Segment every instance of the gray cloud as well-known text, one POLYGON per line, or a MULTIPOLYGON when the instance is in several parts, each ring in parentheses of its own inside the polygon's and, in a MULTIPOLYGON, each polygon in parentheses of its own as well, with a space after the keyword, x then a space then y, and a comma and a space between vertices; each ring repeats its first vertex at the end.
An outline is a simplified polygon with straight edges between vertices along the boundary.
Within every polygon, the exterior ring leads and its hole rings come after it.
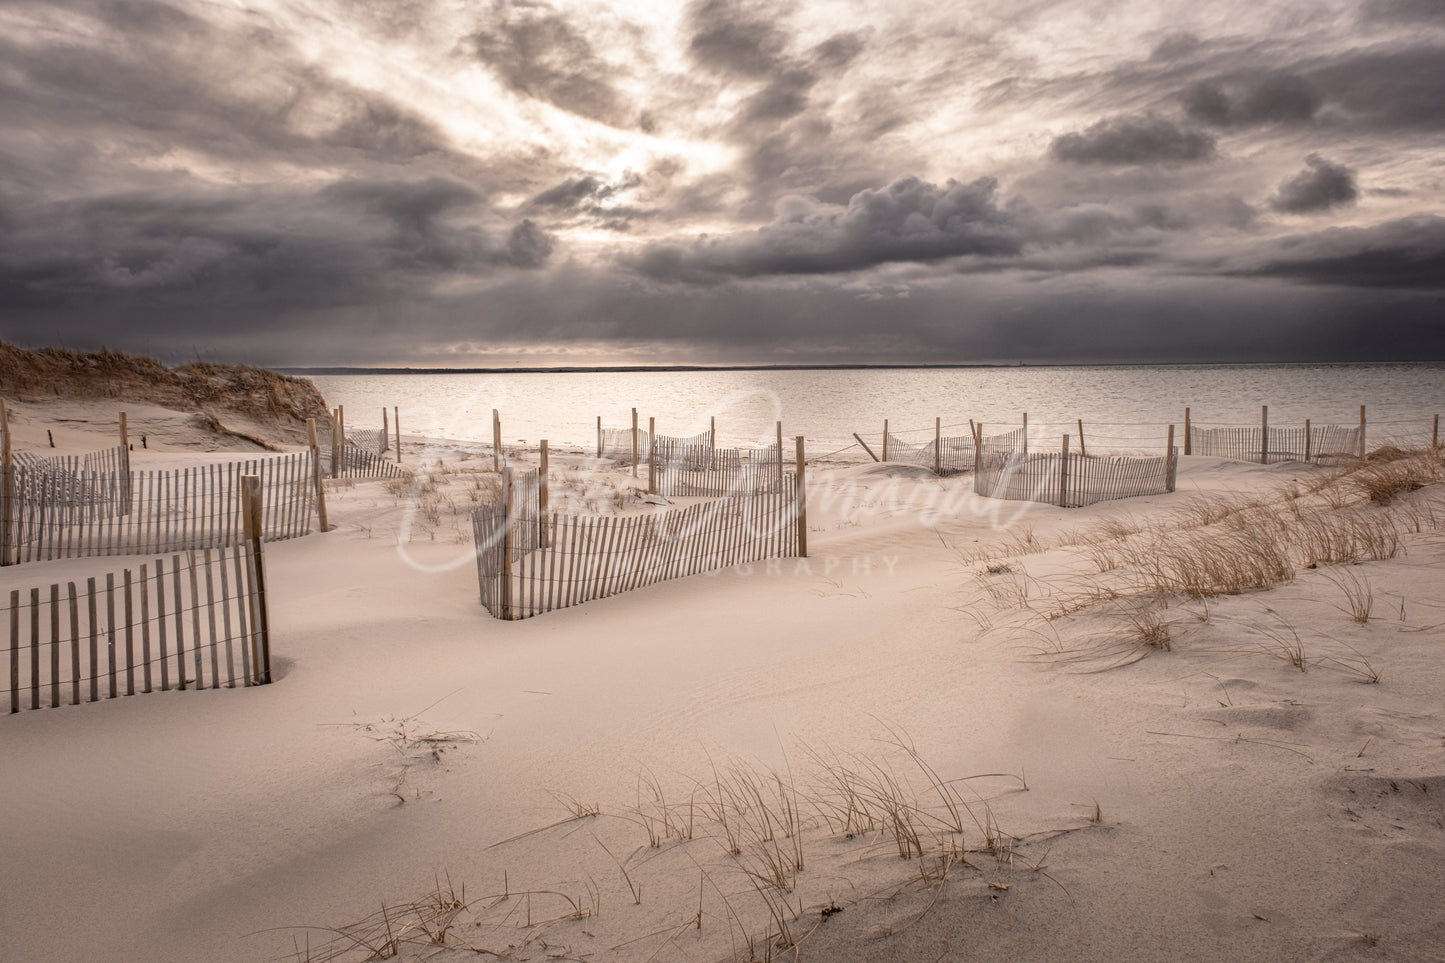
POLYGON ((1317 154, 1311 154, 1306 159, 1307 169, 1281 183, 1277 192, 1270 200, 1270 206, 1277 211, 1294 214, 1311 213, 1326 210, 1332 207, 1355 203, 1359 194, 1353 171, 1343 166, 1331 163, 1317 154))
MULTIPOLYGON (((1225 273, 1275 277, 1324 286, 1344 286, 1372 289, 1445 290, 1445 218, 1437 215, 1418 215, 1364 228, 1330 228, 1313 234, 1285 237, 1266 245, 1256 264, 1235 267, 1225 273)), ((1438 301, 1434 319, 1439 320, 1438 301)))
POLYGON ((1362 12, 1362 19, 1410 23, 1431 23, 1445 25, 1445 5, 1435 0, 1369 0, 1364 5, 1362 12))
POLYGON ((617 127, 637 126, 639 119, 635 108, 615 83, 626 71, 598 56, 586 34, 560 13, 544 5, 500 3, 496 6, 497 20, 469 37, 475 56, 495 72, 502 81, 518 93, 544 101, 569 112, 617 127))
POLYGON ((549 235, 528 220, 512 227, 482 225, 493 220, 476 191, 458 182, 433 178, 419 181, 346 181, 312 192, 275 192, 263 197, 196 194, 188 197, 138 193, 34 204, 23 211, 28 229, 0 237, 0 305, 49 308, 108 317, 114 312, 154 310, 161 317, 189 311, 197 322, 237 312, 318 309, 362 305, 407 294, 424 296, 437 281, 458 276, 488 277, 510 268, 536 268, 546 263, 553 243, 549 235))
POLYGON ((1183 91, 1180 98, 1188 116, 1195 121, 1221 127, 1279 123, 1297 123, 1310 121, 1320 109, 1322 101, 1320 94, 1305 78, 1295 74, 1271 74, 1264 77, 1231 85, 1232 89, 1228 91, 1216 81, 1200 81, 1183 91))
POLYGON ((939 187, 908 176, 879 189, 860 191, 842 208, 795 198, 784 202, 777 218, 757 231, 716 238, 702 238, 687 245, 660 242, 630 263, 643 273, 664 280, 705 281, 721 278, 787 274, 822 274, 852 272, 895 261, 928 262, 971 255, 1004 256, 1017 254, 1022 246, 1010 218, 995 204, 996 182, 988 177, 966 184, 951 181, 939 187))
POLYGON ((718 73, 751 78, 765 77, 785 64, 785 54, 791 38, 777 26, 777 7, 759 5, 753 7, 735 0, 697 0, 688 8, 688 23, 691 33, 688 49, 697 65, 718 73))
POLYGON ((1099 121, 1082 131, 1062 135, 1054 139, 1050 147, 1050 155, 1060 161, 1078 164, 1134 165, 1195 163, 1212 160, 1215 154, 1215 138, 1206 132, 1181 128, 1164 118, 1149 115, 1140 117, 1118 117, 1099 121))
POLYGON ((362 354, 397 363, 482 341, 541 351, 644 344, 677 355, 764 360, 776 349, 791 357, 949 358, 1235 358, 1313 346, 1354 357, 1408 329, 1403 352, 1445 351, 1438 329, 1441 264, 1439 137, 1445 126, 1445 44, 1438 0, 1358 0, 1323 16, 1300 0, 1097 17, 1095 0, 1040 0, 964 13, 942 4, 853 5, 841 16, 804 4, 694 0, 662 31, 625 8, 519 0, 465 6, 431 0, 325 5, 326 16, 299 17, 285 4, 217 5, 195 0, 9 0, 0 56, 0 330, 9 339, 229 343, 237 352, 308 345, 332 363, 362 354), (1325 230, 1364 217, 1375 227, 1325 230))
POLYGON ((1381 45, 1354 50, 1331 59, 1309 73, 1309 79, 1324 91, 1337 123, 1361 129, 1383 131, 1445 131, 1445 112, 1439 108, 1445 101, 1445 43, 1414 43, 1406 47, 1381 45))
POLYGON ((0 76, 0 121, 75 133, 87 141, 93 153, 110 149, 120 140, 127 157, 162 154, 179 147, 254 162, 273 157, 340 161, 345 152, 359 150, 380 161, 405 161, 450 148, 445 136, 428 120, 387 97, 332 78, 311 66, 288 44, 272 36, 238 36, 168 6, 144 11, 133 5, 100 5, 94 9, 110 24, 127 31, 123 43, 24 44, 0 37, 0 58, 9 68, 0 76), (267 79, 246 89, 230 86, 216 72, 216 63, 226 63, 234 73, 267 79))

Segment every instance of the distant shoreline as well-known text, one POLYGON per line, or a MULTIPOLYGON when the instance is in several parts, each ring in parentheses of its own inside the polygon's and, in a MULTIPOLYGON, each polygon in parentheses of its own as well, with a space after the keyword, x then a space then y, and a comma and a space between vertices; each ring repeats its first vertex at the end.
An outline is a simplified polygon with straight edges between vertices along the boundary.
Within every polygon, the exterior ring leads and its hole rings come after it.
POLYGON ((273 367, 269 370, 289 375, 413 375, 576 373, 670 373, 733 371, 828 371, 851 370, 963 370, 1031 368, 1154 367, 1323 366, 1328 367, 1370 365, 1437 365, 1445 362, 1432 360, 1390 361, 1359 361, 1131 362, 1093 362, 1077 363, 1055 362, 981 363, 875 363, 732 365, 723 364, 673 365, 467 367, 306 366, 273 367))

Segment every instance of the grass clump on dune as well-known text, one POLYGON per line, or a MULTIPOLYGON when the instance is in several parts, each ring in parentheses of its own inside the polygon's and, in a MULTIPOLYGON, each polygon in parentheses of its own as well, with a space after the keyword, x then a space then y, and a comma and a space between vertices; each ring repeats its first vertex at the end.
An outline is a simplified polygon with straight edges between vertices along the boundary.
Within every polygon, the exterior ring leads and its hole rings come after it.
MULTIPOLYGON (((1270 495, 1187 496, 1175 511, 1153 521, 1108 519, 1074 534, 1065 548, 1076 548, 1090 570, 1049 579, 1030 576, 1021 562, 1020 539, 1005 545, 999 555, 1011 559, 1012 578, 1033 588, 1015 598, 988 585, 997 605, 1037 612, 1046 622, 1081 614, 1125 619, 1105 647, 1119 666, 1138 660, 1117 650, 1133 644, 1135 653, 1169 650, 1175 640, 1166 621, 1151 610, 1178 600, 1204 601, 1266 590, 1294 580, 1301 570, 1394 558, 1403 552, 1406 534, 1440 531, 1445 514, 1445 461, 1438 450, 1386 449, 1341 470, 1326 473, 1305 486, 1294 484, 1270 495)), ((1347 575, 1334 580, 1346 596, 1346 610, 1357 622, 1368 619, 1370 599, 1366 584, 1347 575)), ((1073 662, 1080 654, 1055 644, 1048 647, 1053 654, 1073 662)), ((988 561, 976 552, 969 562, 988 561)))

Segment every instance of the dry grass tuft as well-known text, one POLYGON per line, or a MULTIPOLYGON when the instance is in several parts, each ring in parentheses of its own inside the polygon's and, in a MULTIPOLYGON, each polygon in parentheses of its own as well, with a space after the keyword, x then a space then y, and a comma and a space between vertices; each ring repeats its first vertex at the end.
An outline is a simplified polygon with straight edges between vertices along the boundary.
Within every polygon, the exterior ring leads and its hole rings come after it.
MULTIPOLYGON (((1185 498, 1179 509, 1159 520, 1107 519, 1073 534, 1069 541, 1088 569, 1044 578, 1027 575, 1021 563, 994 563, 976 576, 999 609, 1018 609, 1033 623, 1015 627, 1041 635, 1031 624, 1097 612, 1102 618, 1124 618, 1128 632, 1096 631, 1084 647, 1061 641, 1056 630, 1039 656, 1092 671, 1132 664, 1147 650, 1168 651, 1175 643, 1170 624, 1152 609, 1174 598, 1210 599, 1266 590, 1294 579, 1298 570, 1390 559, 1404 552, 1404 535, 1441 531, 1445 513, 1445 457, 1432 450, 1394 451, 1262 495, 1185 498)), ((1333 579, 1347 598, 1343 610, 1358 621, 1369 619, 1373 598, 1367 581, 1347 571, 1333 579)), ((1303 670, 1309 663, 1298 636, 1291 630, 1275 630, 1264 647, 1303 670)), ((1312 657, 1313 664, 1336 663, 1370 681, 1375 671, 1360 658, 1312 657)), ((1034 540, 1031 533, 1011 543, 1015 550, 1034 540)))
POLYGON ((1342 609, 1357 623, 1366 623, 1370 618, 1374 600, 1373 591, 1368 579, 1345 567, 1334 574, 1327 574, 1326 577, 1338 587, 1344 595, 1347 605, 1342 609))

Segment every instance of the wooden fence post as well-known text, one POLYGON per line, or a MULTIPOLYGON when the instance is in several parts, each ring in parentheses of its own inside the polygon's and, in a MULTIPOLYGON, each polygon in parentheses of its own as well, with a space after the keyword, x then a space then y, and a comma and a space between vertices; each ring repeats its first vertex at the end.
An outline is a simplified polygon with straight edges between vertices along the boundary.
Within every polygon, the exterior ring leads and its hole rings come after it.
POLYGON ((936 416, 935 423, 935 474, 941 475, 941 417, 936 416))
POLYGON ((4 400, 0 398, 0 567, 11 564, 14 535, 12 525, 14 494, 13 463, 8 415, 8 411, 4 400))
POLYGON ((513 508, 514 496, 512 470, 509 466, 502 473, 502 499, 504 531, 503 536, 501 602, 500 608, 502 620, 512 620, 512 584, 513 508))
POLYGON ((1305 419, 1305 435, 1304 460, 1307 464, 1311 459, 1312 449, 1311 426, 1311 419, 1305 419))
POLYGON ((866 443, 857 433, 853 433, 853 436, 875 462, 880 462, 879 458, 866 443))
POLYGON ((1268 444, 1268 409, 1267 405, 1263 405, 1261 411, 1261 426, 1262 434, 1260 454, 1260 465, 1268 465, 1269 442, 1268 444))
POLYGON ((648 481, 648 491, 654 495, 657 491, 656 466, 655 417, 649 417, 649 430, 648 463, 649 472, 648 481))
MULTIPOLYGON (((1431 444, 1433 448, 1439 448, 1439 414, 1435 413, 1433 420, 1432 439, 1431 444)), ((0 402, 0 410, 3 410, 3 402, 0 402)))
POLYGON ((1068 482, 1069 446, 1070 437, 1066 432, 1062 437, 1062 444, 1059 474, 1059 507, 1064 508, 1068 507, 1066 494, 1068 482))
POLYGON ((634 406, 631 410, 632 430, 631 441, 632 439, 632 471, 633 477, 637 477, 637 472, 639 456, 638 421, 637 409, 634 406))
POLYGON ((597 457, 600 458, 603 456, 603 435, 602 418, 599 414, 597 417, 597 457))
POLYGON ((981 469, 982 442, 983 434, 983 426, 981 422, 975 428, 971 419, 971 429, 974 433, 975 460, 974 465, 975 478, 977 483, 978 473, 981 469))
POLYGON ((1359 457, 1363 460, 1366 456, 1367 451, 1366 436, 1366 405, 1360 405, 1360 426, 1359 457))
POLYGON ((129 515, 131 510, 131 479, 128 436, 127 415, 126 411, 120 411, 119 416, 119 432, 122 455, 121 471, 123 472, 123 481, 121 509, 121 515, 129 515))
POLYGON ((547 525, 547 515, 550 501, 548 476, 549 466, 549 451, 547 439, 541 439, 540 446, 538 518, 539 548, 547 548, 549 535, 547 525))
POLYGON ((1028 451, 1028 413, 1023 411, 1022 420, 1023 435, 1022 450, 1022 454, 1027 455, 1028 451))
POLYGON ((1191 455, 1191 410, 1186 406, 1184 414, 1184 436, 1183 455, 1191 455))
POLYGON ((393 406, 393 427, 395 435, 396 455, 397 463, 400 464, 402 460, 401 437, 399 426, 399 406, 393 406))
POLYGON ((312 481, 314 486, 317 503, 319 530, 324 533, 329 530, 328 518, 319 460, 319 442, 314 418, 307 418, 307 427, 308 439, 312 460, 312 481))
POLYGON ((262 496, 261 481, 258 476, 249 475, 241 477, 242 510, 245 536, 248 552, 248 570, 253 608, 252 615, 252 668, 257 684, 268 684, 272 681, 269 646, 269 620, 266 595, 263 551, 262 496))
POLYGON ((1169 424, 1166 445, 1166 458, 1168 462, 1166 484, 1166 492, 1175 492, 1176 482, 1176 471, 1177 463, 1174 458, 1175 452, 1174 440, 1175 436, 1175 425, 1169 424))
POLYGON ((783 445, 782 424, 779 420, 776 424, 776 442, 778 449, 777 465, 779 486, 781 487, 783 480, 783 445))
POLYGON ((339 405, 337 409, 337 422, 339 439, 338 458, 341 473, 346 474, 349 469, 347 454, 347 448, 344 406, 339 405))
POLYGON ((886 462, 888 459, 888 419, 884 419, 881 461, 886 462))
POLYGON ((1084 436, 1084 431, 1081 419, 1077 419, 1077 424, 1079 440, 1079 454, 1086 457, 1086 448, 1084 436))
POLYGON ((332 409, 331 416, 331 451, 329 468, 332 479, 339 478, 340 469, 339 454, 340 444, 340 414, 339 409, 332 409))
POLYGON ((493 423, 494 471, 501 472, 501 432, 499 411, 496 409, 492 409, 493 423))
POLYGON ((715 421, 715 416, 710 416, 709 441, 709 456, 707 464, 710 471, 714 468, 716 463, 716 444, 715 421))
POLYGON ((382 417, 381 447, 378 455, 389 450, 390 432, 387 409, 382 405, 382 417))
POLYGON ((808 557, 807 544, 806 485, 805 468, 806 462, 804 436, 796 436, 796 513, 798 557, 808 557))

